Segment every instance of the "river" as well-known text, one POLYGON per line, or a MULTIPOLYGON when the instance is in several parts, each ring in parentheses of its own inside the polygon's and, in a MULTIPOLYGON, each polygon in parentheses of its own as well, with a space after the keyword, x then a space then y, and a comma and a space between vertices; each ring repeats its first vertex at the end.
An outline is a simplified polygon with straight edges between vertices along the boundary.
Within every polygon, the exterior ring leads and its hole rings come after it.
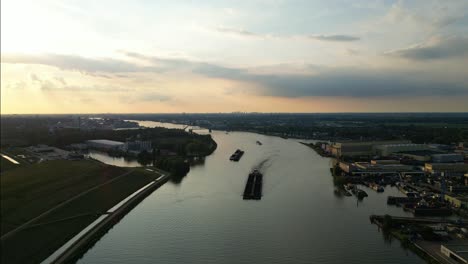
MULTIPOLYGON (((201 263, 349 263, 425 263, 422 259, 401 247, 398 240, 386 241, 377 226, 370 224, 369 215, 376 214, 409 215, 400 208, 386 205, 387 195, 399 195, 396 188, 387 187, 384 193, 377 193, 363 186, 369 196, 358 203, 355 197, 339 197, 335 195, 332 179, 329 170, 331 159, 320 157, 311 149, 294 140, 243 132, 231 132, 213 131, 212 135, 218 146, 215 152, 206 158, 204 164, 193 166, 187 176, 178 183, 168 182, 144 200, 118 223, 85 254, 79 263, 201 263), (259 168, 264 174, 263 198, 259 201, 246 201, 241 198, 248 173, 254 168, 259 168), (245 150, 245 154, 239 162, 229 162, 229 156, 238 148, 245 150), (264 145, 256 145, 258 139, 264 145)), ((146 121, 144 126, 153 126, 157 124, 146 121)))

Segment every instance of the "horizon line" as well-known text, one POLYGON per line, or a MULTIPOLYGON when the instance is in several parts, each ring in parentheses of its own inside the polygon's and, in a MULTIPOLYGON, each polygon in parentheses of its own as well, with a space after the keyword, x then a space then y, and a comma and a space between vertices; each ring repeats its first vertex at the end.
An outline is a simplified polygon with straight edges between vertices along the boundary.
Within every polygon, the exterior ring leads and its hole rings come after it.
POLYGON ((135 112, 129 113, 112 113, 108 112, 84 113, 6 113, 0 113, 0 116, 27 115, 173 115, 196 114, 468 114, 468 111, 462 112, 449 111, 445 112, 428 112, 424 111, 402 112, 346 112, 247 112, 236 111, 232 112, 145 112, 139 113, 135 112))

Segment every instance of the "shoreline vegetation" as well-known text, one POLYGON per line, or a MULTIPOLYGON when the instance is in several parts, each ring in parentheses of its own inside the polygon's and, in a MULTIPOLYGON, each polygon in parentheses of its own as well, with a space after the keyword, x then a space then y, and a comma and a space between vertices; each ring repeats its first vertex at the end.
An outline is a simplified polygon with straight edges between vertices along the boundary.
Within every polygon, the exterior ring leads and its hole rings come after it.
MULTIPOLYGON (((199 126, 208 129, 227 131, 241 131, 288 138, 309 139, 333 141, 338 140, 380 140, 405 139, 417 143, 433 142, 439 144, 448 144, 465 140, 468 136, 468 115, 464 113, 331 113, 252 113, 184 114, 126 114, 120 115, 121 118, 132 120, 166 122, 178 124, 199 126)), ((101 115, 105 117, 112 117, 112 115, 101 115)))
POLYGON ((39 263, 48 257, 92 223, 102 216, 106 216, 102 222, 93 227, 67 250, 59 256, 58 264, 77 260, 115 224, 148 195, 169 180, 177 184, 190 171, 190 166, 203 163, 206 156, 212 154, 217 145, 210 135, 200 135, 177 129, 155 128, 146 128, 123 130, 96 130, 62 129, 55 131, 47 131, 47 122, 40 122, 34 118, 35 129, 26 129, 27 125, 5 127, 2 123, 2 152, 14 158, 24 156, 24 147, 36 144, 47 144, 55 147, 67 149, 70 144, 82 143, 89 139, 104 138, 117 141, 125 141, 129 139, 150 140, 154 147, 152 153, 143 152, 136 156, 125 153, 114 153, 130 159, 137 159, 144 167, 119 167, 105 164, 92 158, 75 160, 62 159, 41 161, 22 162, 18 165, 13 165, 5 158, 1 157, 1 246, 2 250, 1 263, 39 263), (149 187, 126 202, 114 212, 108 211, 113 207, 143 187, 151 183, 149 187))
MULTIPOLYGON (((67 118, 52 118, 23 117, 19 118, 10 118, 2 119, 1 136, 1 143, 2 151, 9 152, 16 149, 34 145, 43 144, 69 150, 73 144, 83 143, 87 140, 98 139, 105 139, 122 142, 137 140, 144 141, 150 141, 152 147, 151 151, 144 151, 138 154, 127 152, 110 150, 105 152, 112 156, 123 157, 130 160, 136 160, 144 166, 151 165, 171 173, 174 179, 181 178, 187 174, 191 164, 203 162, 204 158, 214 152, 217 147, 216 142, 212 139, 211 135, 202 135, 185 131, 182 129, 172 129, 160 127, 111 130, 97 129, 86 130, 77 128, 71 128, 51 129, 51 124, 66 122, 67 118)), ((2 159, 2 170, 13 167, 2 159)))

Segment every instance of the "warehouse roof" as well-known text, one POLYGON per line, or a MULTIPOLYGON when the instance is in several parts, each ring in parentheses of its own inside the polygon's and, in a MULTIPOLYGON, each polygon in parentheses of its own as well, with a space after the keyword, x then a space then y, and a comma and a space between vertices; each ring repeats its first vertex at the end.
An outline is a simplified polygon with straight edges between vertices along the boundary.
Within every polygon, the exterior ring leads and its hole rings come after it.
POLYGON ((94 143, 106 145, 116 146, 125 144, 126 143, 117 141, 102 139, 99 139, 95 140, 89 140, 86 142, 93 143, 94 143))
POLYGON ((431 150, 416 150, 412 151, 403 151, 397 152, 401 154, 406 154, 422 156, 428 156, 436 154, 442 154, 443 152, 431 150))

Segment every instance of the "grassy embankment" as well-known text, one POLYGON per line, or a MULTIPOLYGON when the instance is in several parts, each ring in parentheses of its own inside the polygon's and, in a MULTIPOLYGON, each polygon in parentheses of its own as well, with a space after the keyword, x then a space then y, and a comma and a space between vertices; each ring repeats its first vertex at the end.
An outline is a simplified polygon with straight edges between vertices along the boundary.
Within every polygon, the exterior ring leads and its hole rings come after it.
POLYGON ((1 263, 38 263, 44 259, 105 212, 123 199, 159 176, 159 174, 139 168, 134 169, 111 166, 90 160, 74 161, 58 160, 31 165, 26 165, 13 170, 5 171, 1 176, 1 244, 2 250, 1 263), (36 217, 38 218, 31 222, 24 228, 16 232, 12 231, 18 227, 36 217), (100 187, 76 198, 76 196, 96 186, 100 187), (39 217, 38 216, 64 202, 70 201, 39 217), (10 231, 15 232, 10 235, 3 237, 10 231))

